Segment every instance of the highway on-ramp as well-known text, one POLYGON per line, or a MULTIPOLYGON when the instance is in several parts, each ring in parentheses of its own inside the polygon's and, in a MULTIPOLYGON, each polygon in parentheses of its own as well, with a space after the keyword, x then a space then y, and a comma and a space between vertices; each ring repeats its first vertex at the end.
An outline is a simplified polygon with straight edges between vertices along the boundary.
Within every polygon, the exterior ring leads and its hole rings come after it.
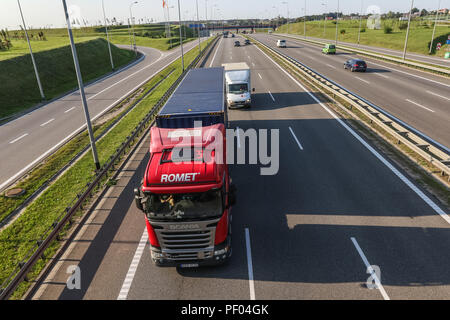
MULTIPOLYGON (((64 254, 55 265, 32 299, 245 299, 448 299, 450 295, 449 212, 435 203, 432 197, 406 177, 405 173, 355 132, 311 93, 279 67, 254 45, 233 47, 234 39, 221 39, 205 66, 218 66, 227 62, 247 62, 252 72, 252 86, 256 88, 251 109, 233 110, 229 113, 231 128, 278 129, 280 136, 280 161, 278 174, 271 176, 259 176, 260 165, 231 165, 231 176, 238 189, 237 203, 232 210, 232 258, 227 264, 219 267, 194 269, 158 268, 152 264, 143 214, 134 206, 133 188, 139 185, 148 160, 148 138, 142 144, 122 172, 118 183, 108 191, 64 254), (71 265, 79 266, 81 273, 81 289, 69 290, 66 285, 71 265), (367 273, 368 267, 375 269, 376 277, 367 273)), ((244 138, 240 137, 236 147, 247 148, 244 138)))
MULTIPOLYGON (((86 122, 78 90, 19 118, 0 126, 0 134, 2 138, 0 142, 0 191, 20 177, 41 160, 51 153, 85 127, 86 122)), ((181 56, 181 51, 179 47, 167 52, 162 52, 153 48, 138 47, 139 51, 145 55, 142 61, 128 68, 93 83, 85 88, 90 115, 92 120, 100 116, 158 72, 181 56)), ((193 41, 184 45, 185 51, 198 47, 198 41, 193 41)))

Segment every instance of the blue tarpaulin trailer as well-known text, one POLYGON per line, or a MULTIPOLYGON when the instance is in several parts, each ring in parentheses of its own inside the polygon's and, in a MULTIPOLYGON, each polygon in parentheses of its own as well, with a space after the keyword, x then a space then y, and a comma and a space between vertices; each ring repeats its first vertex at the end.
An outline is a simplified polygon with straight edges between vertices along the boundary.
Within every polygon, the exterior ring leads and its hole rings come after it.
POLYGON ((224 77, 224 68, 202 68, 190 70, 183 80, 163 107, 157 116, 156 121, 157 126, 161 128, 194 128, 194 121, 202 121, 202 126, 208 126, 220 123, 227 125, 227 114, 224 77))

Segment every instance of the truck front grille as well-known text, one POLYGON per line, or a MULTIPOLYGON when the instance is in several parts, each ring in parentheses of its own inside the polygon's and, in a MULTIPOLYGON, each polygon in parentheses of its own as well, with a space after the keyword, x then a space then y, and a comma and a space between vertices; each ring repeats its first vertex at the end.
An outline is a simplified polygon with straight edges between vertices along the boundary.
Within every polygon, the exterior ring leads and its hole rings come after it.
POLYGON ((165 231, 161 232, 161 240, 163 247, 170 250, 185 249, 204 249, 209 247, 211 243, 211 230, 206 230, 204 231, 191 231, 173 232, 165 231))

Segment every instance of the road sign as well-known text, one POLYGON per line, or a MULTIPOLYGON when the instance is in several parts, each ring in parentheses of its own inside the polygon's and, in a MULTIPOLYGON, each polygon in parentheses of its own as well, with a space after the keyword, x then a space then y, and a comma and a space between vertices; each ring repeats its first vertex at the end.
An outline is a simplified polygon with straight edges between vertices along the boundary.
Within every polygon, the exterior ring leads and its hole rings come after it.
POLYGON ((441 49, 442 44, 440 43, 438 43, 436 49, 439 50, 441 49))

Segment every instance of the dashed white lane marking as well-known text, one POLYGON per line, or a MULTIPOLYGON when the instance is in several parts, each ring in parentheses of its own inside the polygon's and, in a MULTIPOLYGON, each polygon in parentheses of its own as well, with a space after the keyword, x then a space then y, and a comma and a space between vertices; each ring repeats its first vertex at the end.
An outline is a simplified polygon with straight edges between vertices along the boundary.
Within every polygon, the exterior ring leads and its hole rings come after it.
POLYGON ((65 113, 67 113, 75 109, 77 107, 73 107, 69 109, 64 112, 65 113))
POLYGON ((130 266, 124 281, 117 300, 126 300, 132 283, 139 263, 144 251, 148 237, 146 228, 144 231, 141 238, 130 266))
POLYGON ((255 65, 252 61, 252 66, 255 67, 255 65))
POLYGON ((296 141, 300 149, 303 150, 303 148, 300 142, 296 136, 294 132, 290 126, 289 129, 292 135, 296 141))
POLYGON ((236 127, 237 133, 237 142, 238 148, 241 148, 240 139, 240 130, 242 130, 238 127, 236 127))
POLYGON ((262 78, 262 77, 259 72, 258 75, 260 78, 261 80, 262 78))
POLYGON ((269 94, 272 100, 275 102, 275 99, 270 91, 268 91, 269 94))
POLYGON ((434 113, 435 111, 424 106, 420 104, 409 99, 404 99, 407 101, 417 106, 426 110, 434 113))
POLYGON ((359 80, 368 84, 370 84, 370 82, 359 77, 354 76, 356 77, 355 78, 359 80))
POLYGON ((430 91, 425 91, 428 93, 439 97, 450 101, 450 98, 446 97, 430 91))
POLYGON ((327 66, 331 68, 336 69, 336 67, 329 64, 326 64, 327 66))
POLYGON ((29 133, 26 133, 21 136, 11 141, 10 140, 10 144, 12 144, 29 135, 27 134, 29 133))
POLYGON ((359 245, 354 237, 351 237, 351 241, 352 241, 355 247, 364 263, 368 272, 370 272, 371 275, 375 282, 377 290, 378 289, 379 289, 382 295, 385 300, 390 300, 390 299, 381 283, 372 267, 366 257, 359 245))
POLYGON ((52 119, 51 119, 44 123, 39 126, 43 127, 55 120, 53 117, 52 119))
POLYGON ((375 75, 388 79, 389 77, 385 75, 379 73, 375 73, 375 75))
POLYGON ((245 228, 246 245, 247 251, 248 272, 249 276, 249 282, 250 296, 250 300, 255 300, 255 294, 254 281, 253 268, 251 250, 250 237, 248 228, 245 228))
POLYGON ((352 129, 345 123, 333 112, 318 99, 315 95, 310 92, 298 81, 290 74, 279 65, 263 51, 258 47, 256 48, 276 66, 288 77, 301 88, 317 103, 326 111, 355 138, 379 160, 389 169, 414 192, 429 206, 435 211, 435 213, 442 217, 446 222, 450 224, 450 217, 434 202, 417 187, 396 168, 371 146, 364 140, 352 129))

